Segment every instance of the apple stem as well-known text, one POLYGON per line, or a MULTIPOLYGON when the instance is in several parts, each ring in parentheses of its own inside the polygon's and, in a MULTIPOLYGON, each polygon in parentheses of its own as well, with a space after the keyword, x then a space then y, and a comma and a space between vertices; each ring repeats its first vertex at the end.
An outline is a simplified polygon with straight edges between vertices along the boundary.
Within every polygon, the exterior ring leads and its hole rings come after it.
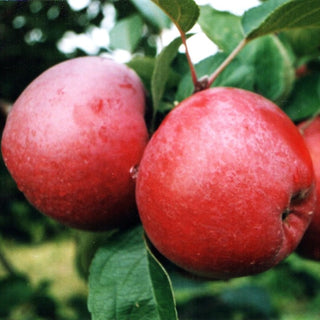
POLYGON ((198 79, 194 65, 192 62, 192 61, 188 47, 186 38, 186 34, 181 30, 179 26, 177 26, 181 37, 182 42, 185 48, 185 52, 188 63, 191 73, 191 75, 195 90, 197 90, 196 89, 198 85, 198 79))
POLYGON ((248 39, 244 38, 246 39, 241 40, 241 41, 237 46, 224 61, 214 72, 209 78, 208 80, 207 87, 208 88, 211 86, 218 76, 230 63, 238 54, 245 46, 248 42, 248 39))

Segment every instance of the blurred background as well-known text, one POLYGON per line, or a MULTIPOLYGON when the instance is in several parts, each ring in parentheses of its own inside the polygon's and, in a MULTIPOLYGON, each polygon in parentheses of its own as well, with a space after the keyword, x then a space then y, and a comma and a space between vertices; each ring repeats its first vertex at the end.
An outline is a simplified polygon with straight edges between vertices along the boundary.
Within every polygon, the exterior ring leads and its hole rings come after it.
MULTIPOLYGON (((2 131, 9 108, 22 91, 35 77, 54 64, 73 57, 88 55, 112 56, 118 61, 130 63, 132 57, 146 56, 153 59, 159 50, 178 35, 166 16, 147 0, 133 0, 103 1, 89 0, 47 1, 32 0, 28 1, 0 1, 0 93, 1 127, 2 131)), ((39 213, 25 200, 8 173, 1 158, 0 170, 0 320, 43 320, 47 319, 72 320, 90 319, 86 304, 87 294, 87 273, 90 260, 103 235, 93 235, 89 233, 73 231, 58 224, 39 213)), ((199 282, 172 271, 171 275, 176 296, 180 320, 240 319, 320 319, 320 279, 319 264, 293 255, 277 267, 258 276, 236 279, 225 282, 199 282)), ((191 56, 195 62, 213 54, 217 48, 205 37, 201 35, 190 42, 191 56)), ((241 15, 245 9, 257 5, 259 1, 195 1, 199 4, 211 3, 216 9, 227 10, 241 15)), ((186 70, 186 64, 181 62, 181 69, 186 70)))

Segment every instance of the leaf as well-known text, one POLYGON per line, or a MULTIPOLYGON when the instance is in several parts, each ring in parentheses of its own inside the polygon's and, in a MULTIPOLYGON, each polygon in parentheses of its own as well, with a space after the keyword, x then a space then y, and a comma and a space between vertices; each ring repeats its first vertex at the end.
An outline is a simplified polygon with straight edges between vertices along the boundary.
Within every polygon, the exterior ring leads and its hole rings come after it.
POLYGON ((107 244, 100 248, 95 256, 90 269, 89 284, 89 293, 88 306, 94 320, 111 320, 115 319, 128 320, 176 320, 177 318, 174 299, 171 284, 167 274, 160 264, 149 251, 144 240, 142 227, 139 226, 125 232, 120 232, 113 237, 107 244))
POLYGON ((126 64, 136 72, 139 76, 143 83, 145 88, 149 91, 151 90, 151 84, 150 84, 155 64, 155 58, 151 57, 141 56, 136 56, 126 64))
POLYGON ((30 280, 23 275, 19 276, 12 276, 0 280, 0 317, 9 315, 10 311, 16 306, 27 302, 31 299, 32 295, 32 289, 30 285, 30 280))
MULTIPOLYGON (((237 58, 232 61, 224 71, 220 74, 218 78, 214 81, 213 86, 228 86, 241 88, 249 90, 253 90, 253 78, 254 71, 252 67, 244 64, 237 58)), ((199 77, 205 76, 214 72, 219 65, 226 59, 227 55, 220 52, 199 62, 195 66, 196 71, 199 77)), ((188 97, 192 94, 194 89, 193 84, 191 80, 190 72, 187 72, 179 84, 176 96, 176 101, 181 101, 188 97)))
POLYGON ((295 54, 299 57, 305 56, 306 55, 311 56, 315 56, 319 55, 320 51, 320 28, 301 28, 285 31, 280 35, 285 38, 290 44, 295 54))
POLYGON ((169 16, 172 21, 177 27, 180 30, 185 33, 191 29, 195 24, 199 16, 199 8, 193 0, 151 0, 156 4, 169 16))
POLYGON ((176 38, 166 47, 162 51, 157 57, 155 66, 152 77, 151 84, 151 89, 153 105, 153 113, 156 114, 159 108, 161 100, 163 96, 168 78, 171 71, 170 65, 177 54, 179 48, 182 43, 181 38, 176 38))
POLYGON ((270 297, 266 290, 262 288, 256 286, 250 285, 244 285, 246 286, 231 289, 229 288, 222 292, 220 296, 221 301, 227 305, 230 309, 243 310, 250 310, 250 314, 255 316, 255 318, 269 319, 273 315, 274 311, 271 301, 270 297))
POLYGON ((245 37, 248 39, 253 39, 269 33, 273 33, 288 29, 298 28, 319 27, 320 25, 320 4, 319 0, 269 0, 261 5, 253 8, 245 12, 242 21, 245 37))
POLYGON ((110 32, 110 47, 116 49, 122 49, 126 50, 130 52, 134 52, 141 38, 142 31, 143 27, 143 21, 139 15, 133 15, 123 19, 116 23, 114 27, 110 32))
POLYGON ((224 12, 218 11, 208 5, 200 7, 200 16, 198 22, 200 26, 209 39, 213 41, 223 52, 230 53, 234 49, 243 38, 243 33, 241 23, 241 18, 228 12, 224 12))
POLYGON ((283 102, 291 92, 295 78, 295 72, 293 62, 290 53, 278 38, 277 36, 272 35, 268 35, 250 42, 240 55, 241 59, 254 67, 254 83, 255 91, 278 104, 283 104, 283 102))
POLYGON ((310 117, 317 113, 320 109, 320 73, 316 73, 308 76, 306 76, 297 80, 294 88, 291 95, 283 108, 284 110, 289 116, 293 121, 300 121, 310 117))
POLYGON ((166 14, 155 4, 152 1, 148 0, 130 0, 148 22, 160 29, 167 28, 170 26, 170 20, 166 14))
MULTIPOLYGON (((142 81, 145 87, 148 92, 151 92, 151 81, 156 62, 156 59, 152 57, 142 56, 136 56, 126 64, 137 73, 142 81)), ((170 68, 167 80, 165 85, 166 89, 175 86, 176 84, 180 79, 179 75, 174 71, 170 68)))

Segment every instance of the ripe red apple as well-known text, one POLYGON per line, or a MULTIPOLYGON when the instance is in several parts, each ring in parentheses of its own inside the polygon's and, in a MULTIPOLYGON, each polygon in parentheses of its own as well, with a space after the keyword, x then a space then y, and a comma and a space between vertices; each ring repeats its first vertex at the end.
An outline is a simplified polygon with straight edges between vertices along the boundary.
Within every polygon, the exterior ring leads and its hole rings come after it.
POLYGON ((303 134, 305 141, 311 155, 313 163, 315 173, 316 181, 316 188, 317 200, 313 218, 310 225, 307 230, 300 243, 296 251, 303 257, 315 260, 320 260, 320 118, 316 117, 309 125, 306 121, 302 123, 298 126, 303 134))
POLYGON ((164 256, 182 268, 192 273, 208 278, 217 279, 225 279, 253 274, 267 270, 278 263, 292 252, 297 246, 311 219, 315 202, 314 175, 311 158, 301 135, 293 123, 278 107, 268 100, 254 93, 234 88, 214 88, 199 92, 184 101, 170 112, 152 137, 146 148, 139 167, 136 188, 136 196, 139 213, 147 235, 153 244, 164 256))
POLYGON ((97 57, 83 57, 66 61, 50 68, 33 81, 23 92, 14 104, 6 123, 2 139, 2 152, 4 160, 17 185, 31 203, 43 213, 71 227, 90 230, 102 230, 128 223, 136 214, 134 190, 135 184, 130 175, 130 169, 139 163, 148 138, 147 128, 144 119, 145 104, 144 89, 137 75, 130 69, 109 59, 97 57))

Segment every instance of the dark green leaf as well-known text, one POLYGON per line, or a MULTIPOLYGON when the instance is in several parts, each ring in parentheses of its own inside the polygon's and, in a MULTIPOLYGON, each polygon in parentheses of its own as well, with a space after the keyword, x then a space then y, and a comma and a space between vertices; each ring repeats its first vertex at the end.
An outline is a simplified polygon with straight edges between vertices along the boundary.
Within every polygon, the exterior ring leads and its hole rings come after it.
POLYGON ((235 48, 244 37, 241 24, 241 18, 228 12, 224 12, 218 11, 208 5, 200 7, 200 16, 198 22, 206 35, 223 51, 229 53, 235 48))
POLYGON ((184 33, 188 31, 193 27, 197 20, 199 16, 199 8, 193 0, 151 0, 156 4, 167 14, 175 25, 184 33))
POLYGON ((285 31, 280 35, 283 37, 289 42, 295 54, 299 57, 306 56, 304 55, 311 56, 316 56, 320 54, 320 28, 301 28, 285 31))
MULTIPOLYGON (((228 86, 241 88, 249 90, 253 90, 253 68, 249 65, 242 64, 239 59, 234 59, 222 73, 218 77, 214 82, 212 86, 228 86)), ((224 53, 218 53, 215 55, 210 57, 203 60, 194 66, 199 77, 205 76, 214 72, 219 65, 226 59, 227 55, 224 53)), ((191 76, 189 71, 183 78, 179 84, 176 96, 176 101, 181 101, 188 97, 192 94, 194 89, 193 84, 191 80, 191 76)))
POLYGON ((283 104, 283 102, 291 92, 295 78, 295 72, 292 59, 290 53, 278 38, 277 36, 272 35, 268 35, 255 40, 248 44, 240 54, 243 61, 250 64, 254 67, 254 75, 255 79, 254 81, 255 91, 278 104, 283 104))
POLYGON ((165 271, 149 251, 144 240, 142 228, 139 226, 126 232, 120 232, 110 239, 108 243, 99 249, 91 265, 89 280, 89 297, 88 304, 93 320, 107 320, 111 319, 132 320, 176 320, 177 318, 174 300, 170 281, 165 271))
POLYGON ((251 286, 247 285, 243 287, 228 289, 221 293, 220 299, 231 308, 239 310, 250 310, 251 315, 257 318, 261 317, 264 319, 271 316, 274 310, 272 306, 270 297, 266 290, 262 288, 255 286, 251 286))
POLYGON ((30 285, 29 279, 23 276, 13 276, 0 280, 0 316, 5 316, 9 314, 9 311, 19 304, 25 303, 29 301, 32 295, 32 289, 30 285))
POLYGON ((297 80, 293 91, 288 101, 283 108, 293 121, 300 121, 312 116, 317 113, 320 109, 320 74, 319 73, 310 75, 297 80))
POLYGON ((261 5, 251 9, 246 12, 243 17, 242 23, 246 39, 253 39, 266 34, 278 32, 286 29, 314 27, 320 27, 320 0, 269 0, 261 5))
POLYGON ((168 78, 171 71, 170 65, 177 54, 179 48, 182 43, 181 38, 177 38, 171 42, 168 46, 163 49, 156 59, 156 63, 152 77, 151 86, 153 105, 154 115, 158 111, 161 100, 163 96, 168 78))
POLYGON ((110 47, 117 49, 123 49, 132 52, 135 50, 141 38, 142 31, 143 27, 143 21, 139 15, 135 15, 125 18, 119 21, 110 32, 110 47))
POLYGON ((147 21, 160 29, 167 28, 170 26, 170 20, 168 16, 155 4, 152 1, 148 0, 131 0, 131 1, 147 21))

